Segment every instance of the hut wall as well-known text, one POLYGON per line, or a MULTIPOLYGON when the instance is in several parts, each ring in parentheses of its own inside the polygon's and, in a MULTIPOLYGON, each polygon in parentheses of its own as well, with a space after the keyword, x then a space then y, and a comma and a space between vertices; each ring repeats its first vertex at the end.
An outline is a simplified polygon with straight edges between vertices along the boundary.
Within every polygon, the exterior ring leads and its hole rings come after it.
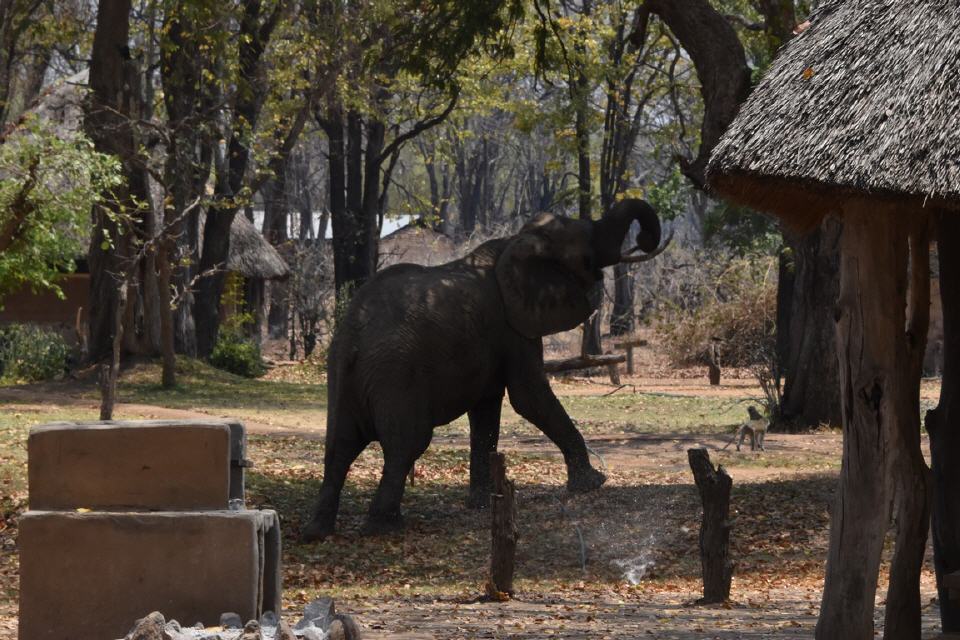
POLYGON ((75 328, 78 309, 82 310, 81 322, 86 324, 89 305, 89 274, 70 274, 63 276, 59 284, 65 296, 62 300, 53 293, 48 291, 35 293, 27 286, 3 298, 2 303, 3 307, 0 311, 0 324, 22 323, 32 323, 50 325, 62 330, 65 336, 72 341, 76 341, 75 328))

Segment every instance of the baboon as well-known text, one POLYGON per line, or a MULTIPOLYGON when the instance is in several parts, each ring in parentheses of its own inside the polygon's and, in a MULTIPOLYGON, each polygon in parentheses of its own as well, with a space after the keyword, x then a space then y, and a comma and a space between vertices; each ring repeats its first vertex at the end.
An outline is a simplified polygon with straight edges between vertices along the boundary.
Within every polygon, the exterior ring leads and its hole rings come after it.
POLYGON ((749 420, 740 425, 736 434, 723 448, 724 450, 736 441, 736 450, 740 451, 743 442, 748 432, 751 438, 751 451, 759 450, 764 451, 764 440, 766 432, 769 426, 769 421, 761 415, 754 406, 748 407, 749 420))

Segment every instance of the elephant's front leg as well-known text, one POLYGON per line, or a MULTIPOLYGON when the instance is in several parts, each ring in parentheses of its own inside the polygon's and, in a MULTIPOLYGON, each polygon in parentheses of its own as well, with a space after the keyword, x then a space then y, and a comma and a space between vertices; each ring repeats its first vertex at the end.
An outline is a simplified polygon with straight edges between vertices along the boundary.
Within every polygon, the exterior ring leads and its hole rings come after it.
POLYGON ((490 473, 490 453, 496 451, 499 437, 501 410, 504 392, 502 387, 497 393, 483 399, 468 413, 470 425, 470 487, 467 505, 471 508, 483 508, 489 505, 492 483, 490 473))
POLYGON ((575 492, 585 492, 599 488, 606 480, 606 476, 592 467, 584 439, 551 389, 542 368, 542 359, 537 369, 524 365, 512 369, 508 389, 511 404, 520 415, 532 423, 557 445, 564 457, 568 473, 568 490, 575 492))

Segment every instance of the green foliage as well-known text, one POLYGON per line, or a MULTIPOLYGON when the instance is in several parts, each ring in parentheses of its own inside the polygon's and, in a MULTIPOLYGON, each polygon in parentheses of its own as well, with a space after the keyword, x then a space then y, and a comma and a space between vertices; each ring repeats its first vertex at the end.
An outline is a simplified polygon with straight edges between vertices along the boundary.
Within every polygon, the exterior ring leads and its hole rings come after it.
POLYGON ((91 142, 79 134, 68 140, 61 139, 55 132, 33 120, 0 146, 0 240, 11 244, 0 255, 0 298, 27 284, 35 290, 48 289, 62 295, 56 281, 58 275, 73 270, 75 257, 86 252, 91 206, 121 181, 119 164, 115 159, 95 151, 91 142))
POLYGON ((681 172, 679 166, 674 165, 673 169, 666 179, 649 187, 644 191, 643 195, 663 220, 674 220, 683 214, 690 196, 691 187, 681 172))
POLYGON ((64 373, 70 353, 70 348, 60 333, 34 325, 11 325, 0 330, 0 374, 4 379, 19 382, 24 381, 28 382, 48 380, 59 377, 64 373))
POLYGON ((259 345, 253 340, 244 334, 242 327, 251 321, 252 317, 247 314, 239 314, 232 317, 221 326, 217 341, 210 357, 210 363, 217 368, 245 377, 252 378, 262 376, 266 371, 261 356, 259 345))
MULTIPOLYGON (((255 321, 251 313, 240 312, 229 316, 221 325, 218 338, 210 357, 210 363, 215 367, 244 377, 253 378, 261 376, 267 371, 262 360, 259 345, 246 334, 245 329, 255 321)), ((242 308, 243 278, 232 272, 228 278, 222 298, 223 304, 229 308, 242 308)))
POLYGON ((774 255, 782 244, 782 237, 776 222, 771 218, 747 208, 735 206, 721 201, 705 216, 703 231, 705 242, 709 245, 725 248, 742 257, 753 254, 774 255))

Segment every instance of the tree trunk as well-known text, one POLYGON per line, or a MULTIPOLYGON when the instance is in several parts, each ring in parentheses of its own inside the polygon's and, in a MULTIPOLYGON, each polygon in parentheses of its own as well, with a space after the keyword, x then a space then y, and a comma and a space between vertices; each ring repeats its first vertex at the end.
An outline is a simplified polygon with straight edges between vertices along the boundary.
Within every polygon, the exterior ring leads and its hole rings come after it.
MULTIPOLYGON (((589 114, 589 82, 585 74, 580 72, 574 84, 573 95, 575 111, 575 133, 577 145, 578 171, 578 215, 581 220, 592 220, 592 192, 589 139, 590 135, 588 122, 589 114)), ((603 295, 603 286, 597 286, 590 293, 592 306, 598 310, 583 325, 581 355, 598 355, 602 353, 601 334, 601 326, 603 295)))
POLYGON ((701 86, 704 108, 700 137, 700 147, 696 158, 691 161, 683 160, 681 164, 684 174, 701 190, 705 184, 704 171, 712 150, 735 116, 750 90, 751 76, 743 46, 736 32, 726 18, 712 6, 709 0, 649 0, 644 4, 662 19, 675 35, 694 63, 701 86))
POLYGON ((944 576, 960 570, 960 501, 956 500, 960 492, 960 385, 960 217, 951 212, 940 214, 938 222, 938 246, 940 277, 940 289, 943 311, 944 337, 944 366, 938 406, 926 414, 926 426, 930 439, 933 484, 932 493, 932 536, 942 629, 943 632, 960 632, 960 602, 951 598, 949 589, 943 584, 944 576))
POLYGON ((149 202, 145 176, 134 160, 138 150, 132 124, 138 116, 139 95, 136 69, 128 54, 130 0, 104 0, 99 6, 90 67, 91 100, 85 115, 85 128, 98 151, 120 157, 127 180, 125 187, 116 189, 108 204, 96 205, 93 212, 94 226, 90 248, 89 359, 96 361, 111 354, 114 334, 114 320, 119 302, 120 274, 134 267, 128 263, 134 258, 132 235, 135 231, 136 199, 142 203, 149 202), (113 209, 112 214, 108 214, 106 207, 113 209))
MULTIPOLYGON (((333 227, 334 269, 338 303, 343 302, 375 271, 376 247, 370 244, 371 234, 375 242, 376 218, 367 221, 364 216, 364 185, 363 124, 359 114, 352 111, 347 114, 345 136, 342 122, 331 122, 328 134, 330 141, 331 220, 333 227), (334 164, 337 157, 345 159, 345 170, 334 164), (346 152, 342 152, 344 140, 346 144, 346 152), (345 199, 342 192, 339 188, 345 188, 345 199)), ((379 180, 375 179, 375 187, 379 188, 379 180)))
POLYGON ((194 301, 194 315, 196 324, 197 352, 200 357, 209 357, 213 350, 219 333, 220 303, 226 280, 225 266, 229 250, 229 230, 236 212, 234 207, 223 210, 211 208, 207 214, 199 270, 201 276, 198 281, 194 301))
MULTIPOLYGON (((276 247, 288 240, 287 162, 284 161, 276 176, 267 182, 261 191, 264 201, 264 213, 263 234, 269 243, 276 247)), ((288 303, 287 288, 283 283, 273 282, 270 287, 269 310, 267 316, 267 329, 271 337, 279 337, 286 336, 288 331, 288 303)), ((258 305, 246 308, 259 320, 263 320, 265 300, 262 295, 254 295, 254 290, 247 286, 250 294, 247 298, 248 303, 258 305)))
POLYGON ((702 604, 719 603, 729 599, 733 569, 729 554, 730 523, 729 516, 730 497, 732 488, 732 480, 721 464, 715 469, 710 461, 707 449, 688 449, 688 459, 701 499, 703 511, 699 542, 703 584, 703 596, 698 602, 702 604))
POLYGON ((610 333, 615 336, 632 334, 635 328, 634 312, 633 305, 634 300, 633 281, 629 264, 616 264, 614 268, 614 301, 610 323, 610 333))
POLYGON ((924 210, 901 212, 912 217, 910 237, 910 282, 906 332, 909 368, 903 384, 911 406, 899 421, 893 461, 894 476, 896 540, 891 566, 885 617, 884 639, 892 640, 919 640, 921 631, 921 610, 920 577, 929 529, 931 484, 930 472, 925 462, 921 448, 920 401, 920 383, 930 316, 930 285, 928 216, 924 210))
POLYGON ((785 358, 778 364, 785 377, 781 414, 790 426, 796 428, 813 428, 821 424, 838 425, 842 423, 834 315, 839 289, 839 260, 841 223, 834 218, 827 218, 816 231, 802 237, 784 232, 792 264, 788 279, 781 281, 777 305, 784 304, 786 308, 778 308, 780 354, 785 358))
POLYGON ((163 388, 169 389, 176 386, 176 374, 174 312, 172 306, 171 294, 172 272, 172 249, 176 246, 173 238, 166 237, 160 239, 160 246, 157 258, 159 269, 159 307, 161 338, 162 372, 161 384, 163 388))
POLYGON ((908 419, 913 407, 909 395, 909 361, 904 333, 906 294, 907 226, 894 212, 867 201, 853 200, 845 207, 841 240, 841 274, 837 329, 844 436, 839 488, 833 509, 824 590, 816 637, 821 640, 866 640, 874 638, 873 611, 880 559, 890 514, 891 455, 902 419, 908 419))
POLYGON ((118 289, 118 297, 114 315, 114 331, 111 346, 111 358, 110 363, 101 365, 100 374, 101 394, 100 421, 112 421, 115 404, 122 346, 121 345, 124 331, 124 317, 128 299, 129 279, 124 279, 118 289))
POLYGON ((219 332, 220 312, 220 300, 225 286, 225 267, 229 253, 230 231, 234 217, 242 203, 238 201, 242 194, 250 157, 252 138, 267 92, 262 57, 286 4, 278 3, 266 14, 261 0, 243 0, 239 23, 237 91, 226 149, 226 176, 218 176, 213 205, 208 209, 199 266, 200 275, 194 305, 198 355, 208 358, 214 347, 219 332))

